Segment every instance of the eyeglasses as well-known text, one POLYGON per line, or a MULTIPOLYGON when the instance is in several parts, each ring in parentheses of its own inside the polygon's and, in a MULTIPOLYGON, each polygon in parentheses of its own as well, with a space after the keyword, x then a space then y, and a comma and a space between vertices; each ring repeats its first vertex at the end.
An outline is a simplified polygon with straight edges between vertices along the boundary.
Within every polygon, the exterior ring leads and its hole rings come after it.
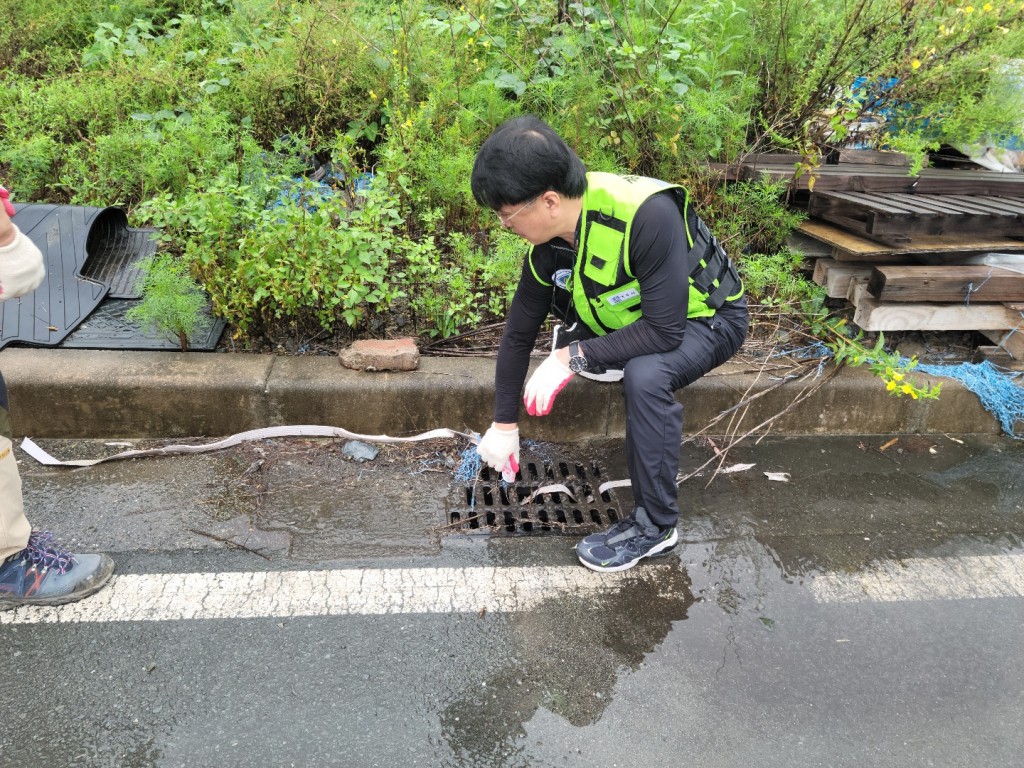
POLYGON ((494 211, 495 214, 499 219, 503 226, 507 226, 512 219, 525 209, 537 201, 543 194, 543 192, 528 201, 514 211, 508 214, 498 211, 494 211))

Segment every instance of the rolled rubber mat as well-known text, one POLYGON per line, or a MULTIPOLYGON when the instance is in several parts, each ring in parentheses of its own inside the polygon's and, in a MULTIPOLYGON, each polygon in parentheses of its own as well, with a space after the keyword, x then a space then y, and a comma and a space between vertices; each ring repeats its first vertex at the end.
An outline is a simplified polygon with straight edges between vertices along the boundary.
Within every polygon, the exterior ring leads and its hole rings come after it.
POLYGON ((129 229, 126 213, 120 208, 106 208, 95 218, 89 230, 86 246, 88 257, 82 271, 82 277, 106 284, 110 289, 108 299, 140 298, 139 284, 142 276, 139 266, 143 259, 155 253, 157 244, 153 238, 156 229, 129 229))

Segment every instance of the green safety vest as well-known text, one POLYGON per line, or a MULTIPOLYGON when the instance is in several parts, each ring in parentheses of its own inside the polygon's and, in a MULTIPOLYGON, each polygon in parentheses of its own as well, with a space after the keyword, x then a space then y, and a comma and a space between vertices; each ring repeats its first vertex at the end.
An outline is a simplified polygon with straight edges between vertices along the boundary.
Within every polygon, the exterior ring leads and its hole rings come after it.
POLYGON ((725 302, 739 298, 743 293, 742 282, 724 250, 689 205, 688 193, 680 186, 651 178, 592 172, 587 174, 588 186, 583 198, 582 222, 571 287, 573 302, 580 320, 599 336, 626 326, 641 316, 640 284, 633 273, 628 250, 632 223, 641 204, 654 194, 673 189, 685 224, 689 250, 687 269, 689 286, 687 318, 711 317, 725 302))

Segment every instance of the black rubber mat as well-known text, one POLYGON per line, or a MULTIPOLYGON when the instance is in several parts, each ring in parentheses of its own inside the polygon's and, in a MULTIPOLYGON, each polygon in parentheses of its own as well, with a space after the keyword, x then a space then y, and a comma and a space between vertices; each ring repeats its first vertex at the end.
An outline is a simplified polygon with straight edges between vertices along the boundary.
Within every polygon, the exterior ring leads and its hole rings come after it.
MULTIPOLYGON (((180 344, 177 339, 128 321, 124 316, 132 307, 138 304, 138 300, 126 299, 114 299, 108 297, 85 320, 81 325, 60 344, 61 348, 139 350, 180 350, 180 344)), ((199 325, 189 341, 189 349, 196 351, 210 351, 215 349, 226 322, 213 317, 207 308, 199 325)))
MULTIPOLYGON (((115 208, 23 204, 15 205, 17 226, 43 251, 48 276, 34 293, 0 304, 0 348, 14 342, 36 346, 100 349, 176 350, 181 348, 177 340, 127 321, 124 316, 140 297, 141 261, 156 252, 155 229, 130 229, 125 211, 115 208)), ((190 349, 207 351, 215 348, 226 323, 206 313, 200 327, 190 340, 190 349)))
POLYGON ((19 299, 11 299, 0 304, 0 348, 14 341, 37 346, 56 346, 96 308, 108 292, 107 285, 79 276, 87 259, 86 241, 90 226, 103 209, 97 208, 48 205, 16 205, 16 224, 41 250, 45 259, 47 276, 37 290, 19 299))

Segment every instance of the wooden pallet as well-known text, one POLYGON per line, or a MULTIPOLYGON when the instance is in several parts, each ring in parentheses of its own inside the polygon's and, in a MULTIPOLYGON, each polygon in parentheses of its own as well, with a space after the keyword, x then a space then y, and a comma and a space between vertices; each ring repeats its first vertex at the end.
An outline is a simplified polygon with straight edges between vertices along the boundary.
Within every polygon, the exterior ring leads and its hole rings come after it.
POLYGON ((846 229, 886 243, 895 244, 910 242, 917 236, 976 235, 1007 237, 1024 237, 1024 200, 976 195, 934 194, 930 195, 901 193, 881 194, 842 191, 824 192, 815 191, 810 196, 809 211, 812 216, 838 224, 846 229))
MULTIPOLYGON (((832 298, 846 298, 855 306, 853 322, 865 331, 890 331, 926 330, 935 331, 968 330, 977 331, 993 342, 1001 351, 1017 361, 1024 361, 1024 302, 966 302, 963 279, 978 270, 984 270, 977 284, 981 286, 992 268, 969 266, 945 268, 945 279, 933 283, 931 294, 920 287, 927 279, 920 275, 907 279, 918 284, 913 295, 904 294, 901 300, 887 300, 879 297, 883 292, 871 287, 871 281, 878 282, 880 274, 909 275, 915 270, 934 270, 934 267, 879 265, 861 263, 839 262, 829 258, 819 258, 815 263, 813 278, 817 284, 825 286, 827 295, 832 298), (918 300, 926 295, 930 298, 947 300, 918 300), (955 279, 951 274, 958 271, 961 277, 955 279)), ((1022 274, 1000 269, 1000 276, 1011 281, 998 289, 1000 295, 1018 295, 1018 288, 1006 288, 1007 284, 1019 286, 1022 274)), ((976 299, 980 292, 971 290, 976 299)))
POLYGON ((1009 330, 982 330, 981 333, 994 343, 993 344, 1006 353, 1015 360, 1024 362, 1024 327, 1020 326, 1009 330))
POLYGON ((855 305, 854 323, 865 331, 894 331, 917 330, 950 331, 963 330, 986 331, 999 331, 1004 336, 1007 331, 1020 328, 1024 332, 1024 316, 1018 311, 999 303, 965 305, 961 304, 925 302, 883 302, 872 296, 864 280, 853 280, 850 285, 849 301, 855 305))
POLYGON ((958 260, 968 256, 994 252, 1016 253, 1024 251, 1024 240, 1005 237, 992 237, 985 235, 960 235, 955 233, 941 236, 922 235, 914 238, 911 242, 894 244, 881 243, 848 231, 835 224, 815 219, 809 219, 802 222, 798 228, 801 233, 832 246, 832 258, 839 261, 882 263, 904 263, 923 260, 933 261, 958 260))
POLYGON ((916 175, 908 175, 906 168, 888 166, 875 162, 850 162, 818 166, 809 172, 799 171, 800 159, 798 155, 757 155, 735 164, 709 164, 725 180, 755 180, 766 177, 773 181, 786 180, 797 190, 862 192, 871 193, 945 194, 1011 197, 1024 197, 1024 174, 999 172, 986 170, 966 170, 935 168, 924 168, 916 175))
POLYGON ((870 278, 875 267, 873 264, 865 262, 841 262, 828 258, 820 258, 815 261, 812 277, 813 282, 826 288, 826 294, 829 298, 846 299, 850 295, 851 284, 855 281, 867 282, 870 278))
POLYGON ((872 268, 868 283, 868 290, 873 297, 885 301, 920 301, 956 303, 1015 302, 1024 300, 1024 273, 998 267, 982 265, 935 266, 915 265, 902 266, 879 265, 872 268))

